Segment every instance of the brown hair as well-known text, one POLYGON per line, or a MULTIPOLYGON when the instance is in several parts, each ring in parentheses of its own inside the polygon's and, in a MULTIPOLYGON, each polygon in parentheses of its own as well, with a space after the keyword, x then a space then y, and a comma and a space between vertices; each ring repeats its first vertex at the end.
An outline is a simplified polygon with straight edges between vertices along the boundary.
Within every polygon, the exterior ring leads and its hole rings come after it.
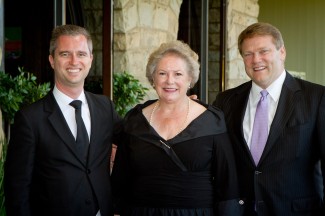
POLYGON ((238 38, 238 48, 241 55, 242 55, 242 45, 245 39, 250 38, 257 36, 268 36, 266 35, 272 36, 273 40, 274 45, 275 43, 276 49, 280 49, 284 44, 284 42, 281 33, 277 28, 272 25, 268 23, 264 23, 258 22, 260 23, 255 23, 249 26, 241 32, 238 38))
POLYGON ((92 53, 93 46, 91 36, 89 32, 84 28, 76 25, 72 25, 68 24, 70 25, 65 25, 57 26, 57 27, 53 29, 50 41, 50 46, 49 51, 50 55, 54 56, 55 49, 57 48, 57 41, 59 37, 65 35, 70 36, 74 36, 81 35, 85 36, 87 40, 88 46, 90 53, 92 53))

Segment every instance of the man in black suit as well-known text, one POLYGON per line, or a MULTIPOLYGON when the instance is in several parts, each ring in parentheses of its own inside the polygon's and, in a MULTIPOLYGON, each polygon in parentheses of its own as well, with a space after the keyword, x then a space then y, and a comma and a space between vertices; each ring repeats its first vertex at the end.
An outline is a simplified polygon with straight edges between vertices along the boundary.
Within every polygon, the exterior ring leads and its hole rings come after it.
POLYGON ((42 99, 17 113, 13 127, 5 165, 5 186, 6 208, 8 215, 28 215, 73 216, 113 216, 109 166, 109 156, 112 146, 113 128, 120 119, 114 110, 112 102, 106 97, 102 95, 97 95, 84 91, 84 82, 89 72, 93 58, 92 51, 92 41, 89 33, 84 28, 73 25, 64 25, 55 28, 52 33, 49 60, 55 75, 55 85, 52 91, 42 99), (75 108, 69 104, 74 100, 81 100, 82 117, 87 131, 83 133, 86 137, 82 152, 78 150, 77 125, 75 118, 75 108))
MULTIPOLYGON (((219 94, 213 104, 222 109, 225 115, 228 130, 233 142, 238 171, 241 194, 245 204, 245 215, 274 216, 289 216, 294 215, 305 216, 324 215, 324 182, 322 173, 325 173, 325 102, 324 87, 291 76, 284 68, 286 52, 280 31, 272 25, 265 23, 256 23, 246 28, 239 36, 238 41, 239 52, 243 58, 246 73, 252 80, 237 87, 219 94), (266 143, 259 160, 255 162, 251 153, 251 144, 255 114, 261 90, 267 90, 268 113, 266 118, 268 135, 266 143)), ((264 143, 258 142, 259 146, 264 143)))

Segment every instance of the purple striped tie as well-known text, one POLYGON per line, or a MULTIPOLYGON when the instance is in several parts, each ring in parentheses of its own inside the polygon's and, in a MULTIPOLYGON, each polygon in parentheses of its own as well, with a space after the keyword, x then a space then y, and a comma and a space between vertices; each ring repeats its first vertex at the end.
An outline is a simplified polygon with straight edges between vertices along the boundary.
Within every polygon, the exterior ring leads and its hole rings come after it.
POLYGON ((250 149, 251 153, 256 165, 257 165, 259 161, 265 146, 268 136, 268 101, 267 99, 268 93, 265 89, 260 92, 261 93, 261 97, 257 105, 252 134, 251 145, 250 149))

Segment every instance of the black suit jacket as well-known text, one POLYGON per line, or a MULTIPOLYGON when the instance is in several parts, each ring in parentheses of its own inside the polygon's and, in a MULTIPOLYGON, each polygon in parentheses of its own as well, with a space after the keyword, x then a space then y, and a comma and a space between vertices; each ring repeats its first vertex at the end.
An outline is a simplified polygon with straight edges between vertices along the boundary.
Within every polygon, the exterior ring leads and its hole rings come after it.
POLYGON ((247 144, 244 138, 242 126, 249 95, 252 84, 252 80, 234 88, 219 94, 213 104, 224 110, 228 130, 233 143, 237 164, 240 188, 242 197, 245 201, 246 211, 246 215, 254 215, 254 209, 256 204, 258 215, 268 216, 313 215, 324 215, 324 190, 323 192, 324 181, 321 172, 325 173, 325 102, 324 87, 309 82, 294 78, 288 73, 286 73, 286 78, 283 85, 276 113, 272 122, 266 146, 257 167, 255 165, 247 144), (320 165, 322 162, 322 171, 320 165))
POLYGON ((113 215, 111 195, 109 165, 109 157, 113 134, 113 126, 120 120, 113 108, 113 104, 107 97, 85 92, 89 107, 91 119, 91 133, 88 159, 86 163, 76 150, 75 140, 52 93, 49 94, 44 98, 17 113, 13 127, 5 165, 5 185, 6 207, 7 215, 47 215, 60 216, 88 216, 92 215, 96 207, 100 208, 102 216, 113 215))

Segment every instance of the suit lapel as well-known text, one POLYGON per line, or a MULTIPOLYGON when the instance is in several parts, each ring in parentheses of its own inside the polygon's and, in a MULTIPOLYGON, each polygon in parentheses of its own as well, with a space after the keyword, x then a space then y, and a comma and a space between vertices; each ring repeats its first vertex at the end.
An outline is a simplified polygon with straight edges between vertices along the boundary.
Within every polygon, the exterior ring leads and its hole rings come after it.
POLYGON ((98 123, 98 119, 96 119, 96 115, 97 116, 95 112, 96 112, 96 106, 93 99, 88 92, 85 92, 85 94, 88 104, 91 120, 91 131, 88 155, 88 161, 91 161, 95 154, 97 153, 94 151, 99 149, 96 146, 98 142, 96 139, 97 139, 103 135, 99 134, 99 131, 103 131, 97 128, 98 123))
POLYGON ((294 78, 288 73, 287 72, 286 77, 281 92, 281 96, 280 96, 278 105, 270 130, 268 139, 265 148, 261 157, 260 162, 261 163, 271 150, 279 136, 280 136, 295 106, 297 98, 295 93, 300 90, 300 88, 294 78))
POLYGON ((54 98, 53 93, 50 93, 45 100, 45 111, 49 112, 51 113, 48 118, 49 121, 53 128, 66 146, 67 146, 79 161, 84 164, 82 161, 83 161, 76 148, 76 145, 74 137, 59 107, 54 98))
POLYGON ((231 111, 234 112, 234 117, 232 120, 232 128, 234 128, 234 134, 240 134, 239 139, 239 143, 243 144, 239 148, 244 148, 246 152, 250 155, 250 151, 247 143, 244 137, 243 127, 243 123, 247 105, 250 91, 252 85, 252 81, 246 83, 237 91, 236 95, 233 100, 235 100, 230 104, 236 104, 236 105, 238 109, 235 109, 231 111))

